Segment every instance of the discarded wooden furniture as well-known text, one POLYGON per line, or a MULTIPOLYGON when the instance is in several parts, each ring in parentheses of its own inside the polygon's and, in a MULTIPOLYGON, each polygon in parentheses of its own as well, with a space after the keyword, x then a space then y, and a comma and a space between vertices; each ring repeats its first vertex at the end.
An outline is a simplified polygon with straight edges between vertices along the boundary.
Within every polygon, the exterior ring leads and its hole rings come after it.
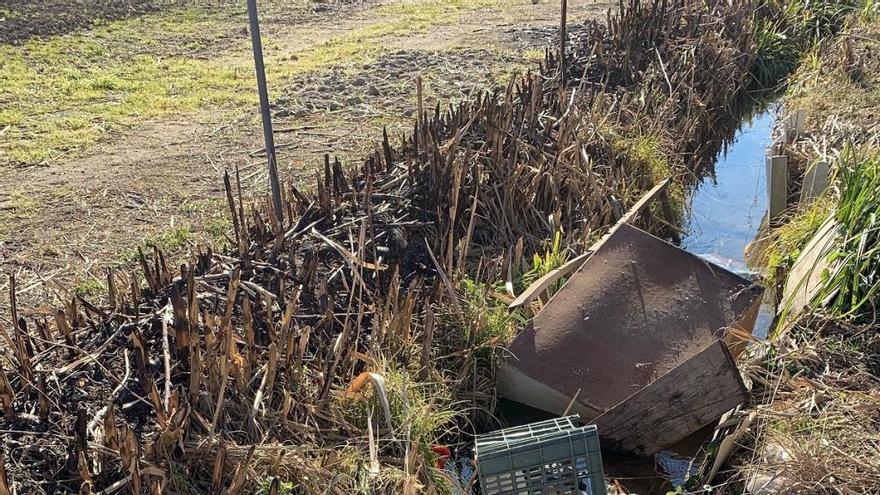
POLYGON ((726 342, 728 327, 751 333, 757 315, 764 288, 632 226, 620 223, 591 249, 592 253, 509 347, 510 355, 500 366, 498 387, 500 396, 559 415, 569 410, 597 423, 604 445, 649 456, 720 417, 723 413, 748 397, 726 342))
POLYGON ((598 435, 596 426, 582 426, 578 415, 573 415, 492 432, 478 436, 475 443, 475 456, 481 491, 484 495, 529 495, 537 493, 577 493, 584 492, 590 495, 606 495, 606 488, 598 435))

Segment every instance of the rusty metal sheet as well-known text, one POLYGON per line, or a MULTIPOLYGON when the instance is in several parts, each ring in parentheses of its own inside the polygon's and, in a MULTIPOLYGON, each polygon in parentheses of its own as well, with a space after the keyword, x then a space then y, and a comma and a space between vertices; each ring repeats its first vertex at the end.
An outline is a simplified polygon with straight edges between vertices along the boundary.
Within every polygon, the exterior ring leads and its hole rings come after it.
MULTIPOLYGON (((515 369, 514 377, 521 374, 568 398, 576 396, 582 410, 606 411, 694 356, 724 335, 724 329, 738 323, 749 332, 764 289, 748 280, 629 225, 621 225, 581 267, 514 341, 509 348, 512 355, 504 365, 515 369)), ((508 398, 518 400, 517 387, 515 382, 504 391, 508 398)), ((519 401, 541 408, 534 395, 519 401)))

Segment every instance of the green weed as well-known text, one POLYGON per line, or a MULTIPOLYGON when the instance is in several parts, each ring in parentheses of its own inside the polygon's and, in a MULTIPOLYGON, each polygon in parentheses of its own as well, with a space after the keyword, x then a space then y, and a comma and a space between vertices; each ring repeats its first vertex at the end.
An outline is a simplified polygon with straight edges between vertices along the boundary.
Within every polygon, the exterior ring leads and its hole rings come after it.
POLYGON ((104 282, 88 275, 85 280, 80 281, 74 288, 74 292, 75 294, 85 298, 90 298, 101 295, 106 293, 106 288, 104 282))
MULTIPOLYGON (((823 197, 813 203, 809 206, 792 212, 779 227, 772 230, 766 239, 765 247, 759 255, 759 266, 791 268, 803 249, 831 212, 833 203, 829 197, 823 197)), ((769 274, 769 282, 772 286, 774 272, 771 270, 769 274)))
POLYGON ((827 258, 830 268, 823 276, 822 288, 818 297, 818 301, 827 301, 829 309, 839 315, 857 320, 872 321, 876 318, 878 298, 880 291, 880 215, 880 155, 875 151, 868 153, 858 151, 849 145, 841 154, 838 170, 840 194, 835 216, 839 229, 835 246, 827 258))
MULTIPOLYGON (((674 172, 670 162, 663 151, 663 146, 658 136, 647 134, 637 134, 633 136, 622 136, 612 133, 612 148, 618 156, 622 157, 632 176, 640 179, 638 190, 640 194, 665 179, 673 177, 674 172)), ((686 200, 685 189, 681 181, 672 181, 667 187, 666 192, 670 210, 677 218, 666 218, 669 223, 678 224, 685 210, 686 200)), ((657 218, 665 218, 661 203, 653 202, 650 207, 653 215, 657 218)))
MULTIPOLYGON (((562 233, 558 230, 554 236, 553 240, 542 255, 537 253, 533 254, 532 264, 531 268, 522 275, 519 290, 524 289, 537 280, 549 273, 565 264, 569 260, 568 252, 562 249, 561 243, 562 239, 562 233)), ((547 292, 551 295, 559 290, 565 282, 565 278, 561 278, 549 287, 547 292)))
MULTIPOLYGON (((394 431, 407 435, 408 441, 403 444, 414 445, 430 467, 438 456, 431 450, 431 446, 440 442, 441 437, 446 433, 445 428, 451 424, 456 414, 451 408, 452 398, 448 389, 437 384, 422 381, 403 365, 390 361, 386 361, 378 363, 377 370, 384 379, 392 427, 394 431)), ((367 432, 367 422, 371 417, 374 425, 387 426, 383 407, 376 392, 370 387, 363 398, 355 399, 343 399, 339 405, 348 422, 367 432)), ((348 459, 345 469, 349 471, 365 471, 368 466, 368 460, 364 458, 364 451, 354 451, 343 457, 348 459)), ((393 483, 404 473, 383 469, 382 478, 371 480, 371 485, 393 483)), ((387 442, 380 439, 378 448, 396 450, 397 455, 402 454, 400 442, 387 442)), ((365 485, 366 493, 373 493, 365 485)))
MULTIPOLYGON (((286 481, 280 481, 279 486, 278 495, 293 495, 297 492, 295 490, 296 486, 294 482, 286 481)), ((260 486, 259 490, 256 493, 256 495, 269 495, 271 488, 273 480, 269 479, 264 481, 260 486)))
POLYGON ((792 72, 797 66, 800 49, 797 42, 784 32, 784 28, 774 21, 767 19, 763 19, 758 22, 755 39, 756 47, 756 58, 751 71, 757 85, 761 88, 773 88, 788 74, 792 72))
POLYGON ((858 2, 849 0, 805 0, 787 1, 773 0, 761 11, 755 25, 756 57, 750 70, 757 89, 774 89, 783 79, 794 71, 803 55, 811 50, 815 44, 842 29, 849 16, 857 11, 858 2))
POLYGON ((155 236, 144 239, 138 247, 123 252, 119 259, 123 263, 129 263, 137 260, 139 255, 138 248, 146 254, 150 253, 154 247, 167 254, 176 251, 185 246, 190 238, 191 233, 189 229, 185 227, 176 227, 162 232, 155 236))
POLYGON ((465 342, 473 342, 476 347, 490 346, 494 343, 501 342, 508 342, 515 334, 517 324, 522 322, 518 313, 509 311, 507 304, 496 296, 496 288, 490 285, 477 282, 472 279, 465 277, 459 281, 459 292, 464 314, 463 337, 465 342))

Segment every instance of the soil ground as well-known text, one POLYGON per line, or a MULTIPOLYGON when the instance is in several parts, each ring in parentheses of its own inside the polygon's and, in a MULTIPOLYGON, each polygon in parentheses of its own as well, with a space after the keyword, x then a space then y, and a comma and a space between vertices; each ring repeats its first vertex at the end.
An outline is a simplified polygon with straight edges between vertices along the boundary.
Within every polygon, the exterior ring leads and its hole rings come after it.
MULTIPOLYGON (((51 297, 73 289, 87 295, 101 292, 106 266, 131 263, 137 247, 149 242, 179 253, 198 242, 222 243, 228 227, 220 178, 224 170, 239 169, 244 186, 253 191, 267 189, 262 144, 243 3, 210 9, 170 6, 148 14, 156 4, 143 1, 143 9, 104 14, 103 18, 130 17, 88 26, 79 18, 45 32, 24 20, 10 43, 1 44, 0 82, 10 82, 0 95, 0 263, 4 272, 17 274, 19 298, 25 304, 50 303, 51 297)), ((311 178, 327 152, 348 164, 357 162, 387 127, 392 137, 411 126, 415 104, 415 76, 422 75, 427 108, 460 100, 478 89, 506 82, 513 73, 536 64, 545 44, 556 36, 559 6, 555 2, 533 4, 527 0, 394 0, 382 3, 311 4, 268 1, 261 15, 279 159, 284 181, 311 178)), ((570 24, 605 15, 611 2, 578 0, 568 2, 570 24)), ((0 12, 30 19, 33 13, 8 0, 0 12)), ((6 278, 0 291, 6 306, 6 278)))
POLYGON ((0 43, 18 43, 35 36, 45 36, 65 33, 91 26, 96 21, 123 19, 175 6, 181 3, 170 0, 159 1, 153 0, 130 0, 111 2, 96 0, 80 2, 71 2, 67 0, 46 0, 39 2, 28 0, 4 0, 0 5, 0 43))

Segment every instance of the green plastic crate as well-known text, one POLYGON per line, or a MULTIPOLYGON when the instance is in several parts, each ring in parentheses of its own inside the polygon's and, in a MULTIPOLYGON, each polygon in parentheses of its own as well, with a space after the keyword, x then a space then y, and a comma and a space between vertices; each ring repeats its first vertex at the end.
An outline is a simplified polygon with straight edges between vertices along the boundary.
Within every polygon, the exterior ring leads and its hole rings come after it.
POLYGON ((579 483, 587 486, 583 491, 590 495, 606 495, 606 490, 598 434, 595 426, 579 426, 579 416, 575 415, 492 432, 478 436, 476 440, 475 454, 482 495, 580 494, 579 483))

